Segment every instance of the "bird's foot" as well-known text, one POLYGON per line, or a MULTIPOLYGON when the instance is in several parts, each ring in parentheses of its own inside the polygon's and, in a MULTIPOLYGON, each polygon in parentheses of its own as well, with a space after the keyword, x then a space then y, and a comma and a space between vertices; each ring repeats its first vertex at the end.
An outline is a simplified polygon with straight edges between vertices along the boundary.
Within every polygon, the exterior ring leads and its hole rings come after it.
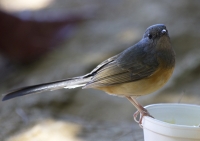
POLYGON ((140 124, 138 125, 142 128, 143 127, 142 124, 142 120, 144 116, 148 116, 153 118, 153 116, 151 116, 147 110, 136 101, 133 97, 127 96, 125 97, 136 107, 138 111, 136 111, 133 115, 134 120, 138 123, 140 124), (140 115, 139 120, 137 120, 138 115, 140 115))
POLYGON ((140 124, 138 125, 142 128, 143 128, 142 124, 142 120, 144 116, 148 116, 154 118, 154 117, 150 115, 148 111, 144 108, 143 108, 141 112, 137 111, 133 114, 133 117, 136 122, 140 124), (137 118, 140 113, 139 121, 137 118))

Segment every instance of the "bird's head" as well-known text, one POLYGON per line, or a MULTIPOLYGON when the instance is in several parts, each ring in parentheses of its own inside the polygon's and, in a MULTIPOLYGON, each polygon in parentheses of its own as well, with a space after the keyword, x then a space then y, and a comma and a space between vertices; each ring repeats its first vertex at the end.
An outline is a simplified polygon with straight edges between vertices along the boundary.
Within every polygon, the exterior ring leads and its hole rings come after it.
POLYGON ((171 49, 171 44, 167 28, 166 27, 164 24, 156 24, 154 25, 153 25, 147 28, 144 34, 143 39, 147 40, 150 43, 157 49, 159 50, 160 49, 171 49))

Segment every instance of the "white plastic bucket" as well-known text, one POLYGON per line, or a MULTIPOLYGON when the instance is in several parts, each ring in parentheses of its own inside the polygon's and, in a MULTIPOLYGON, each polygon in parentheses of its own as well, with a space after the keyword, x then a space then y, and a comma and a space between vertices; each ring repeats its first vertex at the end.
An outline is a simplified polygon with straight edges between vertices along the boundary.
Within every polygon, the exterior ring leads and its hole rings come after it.
POLYGON ((200 141, 200 126, 199 128, 200 122, 200 106, 196 105, 184 104, 179 104, 170 103, 166 104, 157 104, 149 105, 145 107, 154 118, 154 119, 150 117, 145 116, 142 121, 144 136, 144 140, 147 141, 200 141))

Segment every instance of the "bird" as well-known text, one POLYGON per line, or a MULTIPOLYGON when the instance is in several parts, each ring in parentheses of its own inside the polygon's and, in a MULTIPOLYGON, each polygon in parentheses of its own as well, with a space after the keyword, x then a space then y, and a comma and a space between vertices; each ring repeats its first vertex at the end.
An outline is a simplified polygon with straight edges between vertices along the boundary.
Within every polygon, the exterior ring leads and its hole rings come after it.
POLYGON ((136 99, 137 97, 153 93, 165 85, 173 73, 175 65, 175 52, 172 46, 167 28, 164 24, 155 24, 147 28, 141 40, 132 46, 131 46, 120 53, 106 60, 101 63, 95 68, 90 72, 84 75, 63 80, 52 82, 29 86, 23 87, 9 92, 3 95, 2 101, 8 100, 17 97, 30 94, 39 93, 46 91, 51 91, 64 88, 70 89, 80 87, 84 89, 92 88, 93 89, 101 90, 109 94, 117 96, 125 97, 136 107, 137 111, 133 115, 136 122, 138 122, 141 126, 142 122, 142 117, 147 116, 153 117, 149 113, 136 99), (137 120, 137 116, 140 114, 139 120, 137 120))

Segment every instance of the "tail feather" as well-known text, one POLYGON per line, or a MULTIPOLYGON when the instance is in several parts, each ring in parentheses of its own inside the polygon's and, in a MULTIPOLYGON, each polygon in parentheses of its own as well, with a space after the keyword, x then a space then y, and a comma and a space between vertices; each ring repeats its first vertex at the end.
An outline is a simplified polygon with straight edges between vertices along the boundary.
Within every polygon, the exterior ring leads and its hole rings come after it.
POLYGON ((13 98, 25 95, 39 93, 46 91, 51 91, 64 88, 70 88, 68 89, 84 86, 91 80, 91 77, 84 78, 82 77, 76 77, 74 78, 63 80, 52 82, 46 83, 35 85, 25 87, 14 90, 8 93, 3 95, 2 101, 8 100, 13 98))

